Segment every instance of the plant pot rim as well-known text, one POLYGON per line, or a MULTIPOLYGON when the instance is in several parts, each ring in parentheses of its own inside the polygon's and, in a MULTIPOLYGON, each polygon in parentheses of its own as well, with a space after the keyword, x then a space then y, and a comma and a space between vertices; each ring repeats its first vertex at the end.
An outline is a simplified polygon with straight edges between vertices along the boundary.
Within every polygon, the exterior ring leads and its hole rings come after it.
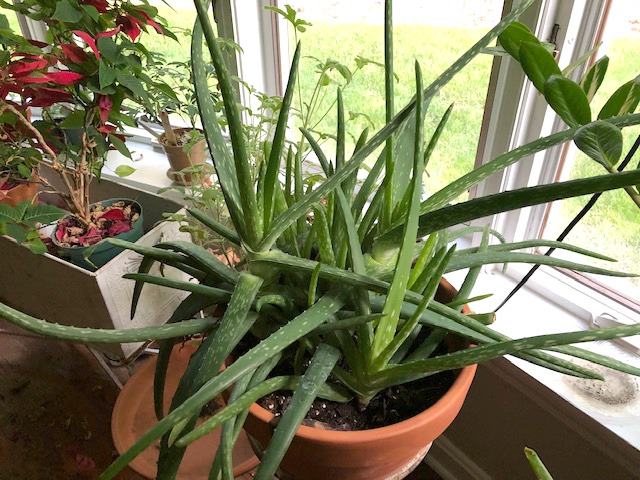
MULTIPOLYGON (((95 244, 87 247, 78 245, 70 246, 64 246, 60 245, 56 237, 56 233, 61 221, 67 218, 72 217, 76 217, 76 214, 69 214, 62 219, 56 223, 55 227, 51 235, 51 240, 55 246, 64 249, 69 249, 76 250, 81 248, 86 249, 90 248, 102 242, 108 238, 116 238, 114 237, 107 237, 103 238, 95 244)), ((142 205, 137 201, 133 199, 127 198, 113 198, 111 199, 101 200, 90 204, 90 208, 95 205, 99 203, 108 202, 115 203, 120 201, 129 202, 130 205, 136 204, 140 209, 140 213, 142 213, 142 205)), ((140 221, 140 217, 136 222, 140 221)))
MULTIPOLYGON (((173 129, 174 134, 179 134, 185 132, 195 131, 199 133, 203 136, 197 143, 199 143, 206 140, 204 136, 205 134, 204 130, 200 128, 182 127, 173 129)), ((157 138, 158 143, 164 147, 172 147, 183 148, 185 145, 171 145, 166 142, 166 133, 162 132, 157 138)))
MULTIPOLYGON (((335 443, 344 445, 361 443, 372 438, 379 439, 392 437, 400 435, 413 429, 417 423, 422 424, 435 422, 441 417, 447 416, 447 408, 450 403, 463 403, 476 372, 477 365, 475 364, 461 369, 452 386, 435 404, 413 417, 391 425, 366 430, 350 431, 327 430, 301 425, 298 429, 296 435, 302 438, 313 438, 315 442, 326 443, 335 443)), ((265 423, 270 423, 274 416, 273 414, 256 403, 250 407, 250 413, 265 423)))

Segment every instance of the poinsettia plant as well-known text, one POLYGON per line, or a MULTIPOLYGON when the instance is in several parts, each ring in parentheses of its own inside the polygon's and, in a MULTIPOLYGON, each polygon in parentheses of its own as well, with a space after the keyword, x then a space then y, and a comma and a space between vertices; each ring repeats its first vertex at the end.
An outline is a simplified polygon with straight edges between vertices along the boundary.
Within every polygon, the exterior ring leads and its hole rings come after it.
MULTIPOLYGON (((28 145, 40 152, 62 179, 65 189, 60 193, 68 208, 88 231, 91 227, 89 188, 93 179, 99 178, 108 151, 114 149, 131 158, 123 133, 124 126, 135 126, 135 121, 123 106, 123 102, 130 101, 143 104, 149 102, 148 89, 164 88, 145 74, 145 66, 150 59, 148 51, 140 40, 144 32, 176 39, 156 10, 147 0, 132 1, 122 0, 28 0, 15 4, 0 0, 0 6, 13 10, 33 20, 45 23, 47 28, 46 41, 28 39, 10 30, 6 22, 0 22, 0 36, 3 49, 0 53, 0 123, 22 133, 16 148, 28 145), (40 118, 29 120, 27 110, 42 107, 40 118)), ((38 180, 47 183, 40 175, 38 180)))

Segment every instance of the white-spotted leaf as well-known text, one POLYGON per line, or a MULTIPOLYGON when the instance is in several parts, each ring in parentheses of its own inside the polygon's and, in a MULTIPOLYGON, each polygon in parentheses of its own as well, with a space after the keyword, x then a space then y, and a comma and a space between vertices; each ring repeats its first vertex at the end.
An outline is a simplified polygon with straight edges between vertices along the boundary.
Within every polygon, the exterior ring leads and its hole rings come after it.
POLYGON ((622 154, 623 142, 622 134, 619 128, 607 122, 601 121, 597 121, 586 125, 578 129, 574 137, 574 142, 579 149, 591 158, 606 167, 614 167, 618 162, 622 154))
POLYGON ((577 127, 591 122, 591 113, 588 100, 585 93, 580 86, 571 80, 559 75, 553 75, 545 82, 543 91, 545 98, 554 111, 571 127, 577 127))

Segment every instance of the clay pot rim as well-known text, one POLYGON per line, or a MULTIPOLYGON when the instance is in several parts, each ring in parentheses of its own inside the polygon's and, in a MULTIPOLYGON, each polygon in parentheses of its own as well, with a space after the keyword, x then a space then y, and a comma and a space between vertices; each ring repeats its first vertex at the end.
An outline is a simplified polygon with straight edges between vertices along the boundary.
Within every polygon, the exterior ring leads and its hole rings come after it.
MULTIPOLYGON (((183 127, 174 129, 173 130, 175 134, 180 134, 186 131, 188 132, 193 131, 197 131, 204 137, 195 144, 197 144, 206 141, 205 134, 204 130, 200 128, 183 127)), ((185 145, 169 145, 166 141, 166 135, 163 131, 157 138, 158 143, 164 147, 170 147, 183 148, 185 145)))
MULTIPOLYGON (((298 429, 296 435, 302 438, 313 439, 318 442, 345 444, 356 444, 367 440, 388 438, 400 435, 415 429, 416 424, 421 425, 436 422, 441 417, 447 417, 451 404, 462 404, 466 396, 476 372, 477 364, 462 368, 450 389, 433 405, 417 415, 401 422, 386 426, 367 430, 349 431, 325 430, 302 425, 298 429)), ((256 403, 250 407, 250 413, 267 424, 274 418, 273 414, 256 403)))

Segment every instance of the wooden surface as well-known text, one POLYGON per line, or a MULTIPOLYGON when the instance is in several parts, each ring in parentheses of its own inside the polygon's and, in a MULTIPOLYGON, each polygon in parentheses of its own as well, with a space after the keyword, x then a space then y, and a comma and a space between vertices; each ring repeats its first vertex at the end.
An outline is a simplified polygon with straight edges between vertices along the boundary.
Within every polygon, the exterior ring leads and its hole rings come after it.
MULTIPOLYGON (((111 438, 110 424, 111 412, 119 390, 115 382, 86 347, 34 337, 0 320, 0 480, 78 480, 95 479, 117 456, 111 438)), ((412 480, 439 480, 438 476, 422 463, 408 478, 412 480)), ((117 480, 144 480, 144 478, 129 469, 118 475, 117 480)), ((120 367, 110 369, 120 381, 126 381, 131 369, 120 367)), ((253 471, 238 478, 242 480, 253 479, 253 471)))

